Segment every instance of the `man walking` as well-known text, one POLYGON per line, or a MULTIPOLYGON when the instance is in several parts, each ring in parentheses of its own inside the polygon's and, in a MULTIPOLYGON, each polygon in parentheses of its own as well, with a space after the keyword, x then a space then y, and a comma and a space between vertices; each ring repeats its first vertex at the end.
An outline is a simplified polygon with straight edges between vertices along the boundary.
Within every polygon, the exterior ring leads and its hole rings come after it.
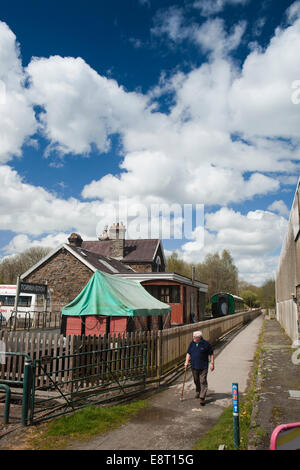
POLYGON ((193 376, 194 381, 196 388, 196 394, 195 398, 200 398, 200 405, 205 406, 205 398, 207 391, 208 386, 207 382, 207 378, 209 358, 211 362, 211 371, 215 370, 214 369, 214 355, 213 350, 211 345, 208 341, 204 340, 201 331, 197 331, 193 333, 193 340, 190 344, 187 351, 185 364, 185 368, 187 368, 191 359, 191 365, 193 376))

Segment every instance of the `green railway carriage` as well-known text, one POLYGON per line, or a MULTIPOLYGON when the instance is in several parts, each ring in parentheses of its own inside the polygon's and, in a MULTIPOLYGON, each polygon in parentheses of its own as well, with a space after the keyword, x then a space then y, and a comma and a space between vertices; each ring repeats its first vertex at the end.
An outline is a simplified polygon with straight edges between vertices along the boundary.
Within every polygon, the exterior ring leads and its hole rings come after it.
POLYGON ((240 297, 227 293, 221 293, 214 294, 211 299, 212 309, 212 316, 215 318, 233 314, 241 312, 247 309, 243 299, 240 297))

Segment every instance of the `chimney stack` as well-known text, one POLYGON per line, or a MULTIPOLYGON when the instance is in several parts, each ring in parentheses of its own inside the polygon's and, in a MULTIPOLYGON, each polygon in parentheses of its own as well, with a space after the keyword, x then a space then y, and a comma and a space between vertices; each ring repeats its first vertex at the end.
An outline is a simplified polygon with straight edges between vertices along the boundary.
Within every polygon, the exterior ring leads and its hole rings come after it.
POLYGON ((69 244, 69 245, 74 246, 80 247, 81 246, 83 241, 80 235, 81 234, 73 233, 69 236, 68 240, 69 244))
POLYGON ((110 257, 120 260, 123 259, 124 255, 125 239, 125 235, 126 229, 122 222, 119 224, 120 223, 115 224, 115 223, 111 226, 109 230, 110 250, 110 257))
POLYGON ((103 232, 102 232, 98 238, 99 242, 100 241, 108 240, 109 238, 108 230, 108 226, 106 225, 104 228, 103 232))

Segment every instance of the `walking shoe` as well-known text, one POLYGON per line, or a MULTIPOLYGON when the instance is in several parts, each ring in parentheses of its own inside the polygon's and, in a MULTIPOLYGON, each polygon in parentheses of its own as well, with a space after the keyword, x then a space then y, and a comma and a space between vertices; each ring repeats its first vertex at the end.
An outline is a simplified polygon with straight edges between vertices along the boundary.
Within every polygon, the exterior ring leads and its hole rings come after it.
POLYGON ((201 406, 205 406, 205 399, 204 398, 200 398, 200 404, 201 406))
POLYGON ((201 394, 197 392, 195 396, 196 399, 198 399, 200 395, 201 394))

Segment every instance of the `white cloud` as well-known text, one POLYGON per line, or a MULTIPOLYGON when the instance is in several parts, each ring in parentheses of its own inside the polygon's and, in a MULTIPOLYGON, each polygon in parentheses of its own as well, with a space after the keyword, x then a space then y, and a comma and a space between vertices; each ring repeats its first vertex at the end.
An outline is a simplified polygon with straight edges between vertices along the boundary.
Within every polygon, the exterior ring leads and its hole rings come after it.
POLYGON ((196 43, 200 45, 205 52, 210 52, 217 57, 221 57, 236 49, 240 44, 241 40, 246 28, 246 23, 244 20, 237 23, 229 34, 226 33, 225 28, 224 20, 217 18, 212 20, 208 20, 193 31, 193 36, 196 43))
MULTIPOLYGON (((120 133, 124 156, 119 175, 107 175, 86 185, 82 193, 85 198, 101 198, 108 202, 121 195, 131 198, 157 198, 164 201, 202 202, 206 204, 229 204, 278 190, 279 182, 263 172, 294 172, 297 168, 294 162, 300 159, 299 145, 280 139, 286 128, 279 126, 276 120, 294 121, 289 134, 296 133, 296 107, 289 104, 281 109, 282 117, 273 116, 272 101, 266 102, 264 110, 269 116, 262 123, 260 109, 254 104, 260 102, 261 91, 259 77, 263 83, 266 72, 259 70, 265 62, 274 73, 264 83, 272 90, 272 85, 285 76, 285 70, 277 66, 284 49, 290 45, 289 32, 279 32, 265 52, 251 52, 241 72, 228 59, 217 54, 208 62, 186 74, 177 74, 162 83, 163 93, 167 91, 173 93, 173 103, 168 114, 155 112, 155 95, 159 96, 158 86, 155 93, 149 96, 127 92, 114 81, 101 76, 81 59, 54 57, 47 59, 33 59, 27 70, 31 78, 30 96, 35 103, 43 106, 45 111, 40 117, 42 130, 49 139, 50 151, 55 149, 62 153, 88 153, 94 143, 100 151, 108 151, 111 134, 120 133), (249 104, 247 95, 250 87, 254 97, 249 104), (154 99, 152 108, 148 106, 150 98, 154 99), (253 173, 249 178, 244 176, 245 172, 253 173), (241 97, 242 90, 245 95, 246 104, 241 97), (252 132, 252 128, 259 128, 259 132, 252 132), (270 140, 267 129, 274 138, 270 140), (241 139, 244 133, 248 140, 241 139)), ((203 26, 218 32, 214 44, 229 50, 239 43, 241 35, 235 31, 229 36, 235 38, 231 43, 221 20, 207 20, 203 26)), ((176 39, 183 28, 180 9, 174 9, 170 18, 177 18, 171 29, 176 39)), ((300 30, 294 25, 294 34, 300 38, 300 30)), ((203 34, 201 41, 209 40, 210 34, 203 34)))
MULTIPOLYGON (((119 175, 107 175, 86 184, 82 191, 82 196, 93 201, 83 202, 73 198, 66 200, 58 198, 43 188, 28 184, 12 169, 4 165, 0 167, 0 229, 14 231, 16 235, 7 248, 11 252, 36 243, 55 243, 72 230, 95 238, 96 227, 105 206, 122 196, 127 197, 130 204, 162 202, 199 203, 222 206, 278 191, 280 181, 291 184, 293 173, 299 173, 300 145, 298 128, 300 107, 291 103, 291 85, 298 77, 298 54, 300 43, 300 20, 290 11, 291 25, 285 29, 279 29, 265 50, 255 49, 250 53, 241 70, 231 61, 229 54, 242 40, 245 24, 238 24, 230 33, 226 32, 224 23, 220 19, 208 20, 202 25, 187 25, 181 10, 177 8, 168 21, 160 24, 175 43, 186 39, 204 47, 210 55, 209 61, 187 73, 180 72, 164 78, 154 91, 147 94, 126 91, 115 81, 100 75, 82 59, 67 57, 34 58, 23 72, 15 37, 6 25, 0 24, 0 77, 6 86, 10 106, 5 115, 0 105, 0 158, 5 163, 13 155, 20 155, 23 142, 32 143, 37 124, 34 119, 33 104, 42 107, 37 130, 49 140, 49 152, 88 154, 94 145, 100 153, 108 151, 112 134, 118 133, 121 138, 122 159, 119 175), (167 113, 158 112, 159 100, 166 93, 173 97, 167 113), (24 81, 28 76, 29 84, 25 89, 24 81)), ((196 259, 206 252, 227 248, 232 251, 242 274, 262 278, 271 272, 276 258, 273 254, 279 247, 286 220, 279 215, 265 211, 257 211, 244 215, 224 208, 214 214, 208 214, 205 251, 200 246, 200 236, 182 247, 185 259, 196 259)), ((285 207, 277 205, 271 208, 283 213, 285 207)))
POLYGON ((193 5, 195 9, 196 8, 199 9, 203 17, 204 16, 208 16, 216 14, 221 12, 227 5, 231 5, 235 6, 240 5, 244 5, 249 1, 247 0, 196 0, 193 5))
POLYGON ((290 210, 282 200, 277 200, 272 203, 272 204, 268 206, 268 210, 276 212, 284 217, 289 217, 290 211, 290 210))
POLYGON ((172 6, 165 11, 161 11, 156 15, 155 20, 155 25, 151 30, 152 34, 158 36, 165 35, 173 41, 176 42, 182 41, 188 37, 190 33, 190 29, 186 28, 183 23, 184 23, 184 12, 182 8, 172 6))
POLYGON ((300 1, 295 1, 294 3, 290 5, 286 12, 286 15, 289 22, 292 23, 300 17, 300 1))
POLYGON ((73 198, 67 200, 59 199, 52 194, 41 187, 37 187, 24 182, 18 174, 8 166, 0 166, 0 186, 2 189, 0 193, 0 230, 10 230, 17 233, 35 235, 40 235, 47 233, 62 231, 69 231, 77 228, 89 235, 94 235, 96 231, 97 218, 100 205, 95 202, 87 203, 83 203, 73 198))
MULTIPOLYGON (((59 232, 61 233, 56 233, 47 235, 38 239, 32 238, 25 234, 19 234, 13 237, 9 244, 3 248, 3 252, 4 251, 9 254, 15 254, 20 253, 30 248, 35 247, 55 248, 60 245, 68 242, 69 233, 59 232)), ((90 238, 81 232, 81 235, 84 240, 88 240, 90 238)))
POLYGON ((14 154, 20 157, 22 147, 24 143, 36 130, 36 124, 32 107, 27 95, 27 91, 24 85, 26 77, 22 68, 19 49, 16 41, 16 37, 6 24, 0 21, 0 86, 1 90, 0 113, 0 163, 4 163, 10 160, 14 154))
POLYGON ((155 25, 150 31, 156 36, 166 36, 172 43, 179 43, 186 40, 199 46, 204 52, 208 52, 215 57, 219 57, 226 56, 230 51, 234 50, 239 46, 247 25, 245 21, 239 21, 228 34, 226 30, 224 20, 220 18, 209 19, 201 24, 192 22, 185 18, 185 12, 184 8, 176 7, 170 7, 164 11, 160 11, 155 18, 155 25))
POLYGON ((298 18, 292 25, 285 29, 277 28, 274 36, 265 50, 256 49, 250 53, 244 63, 240 77, 233 82, 229 99, 232 112, 232 124, 236 131, 248 136, 256 136, 293 139, 299 145, 299 118, 300 108, 292 103, 292 83, 299 78, 299 68, 298 53, 300 45, 300 22, 298 18))
POLYGON ((93 143, 100 152, 107 152, 110 147, 110 136, 115 133, 120 133, 129 126, 133 126, 143 113, 147 105, 147 97, 133 92, 127 92, 114 80, 101 76, 80 58, 53 56, 48 59, 40 58, 34 58, 30 63, 27 69, 30 79, 30 96, 33 103, 43 107, 44 111, 40 115, 40 128, 50 142, 50 151, 56 150, 61 154, 71 153, 80 154, 89 154, 93 143))
POLYGON ((127 170, 118 177, 108 174, 100 180, 92 182, 84 187, 81 195, 85 198, 97 198, 105 200, 115 200, 120 196, 129 198, 140 197, 142 201, 150 203, 156 200, 163 202, 177 202, 193 204, 202 203, 210 205, 216 204, 224 205, 233 201, 238 202, 249 199, 258 194, 264 194, 278 190, 280 184, 276 180, 256 172, 246 181, 239 171, 223 168, 200 162, 198 164, 188 160, 178 161, 172 159, 172 155, 167 155, 161 152, 135 152, 126 156, 121 167, 127 170))
POLYGON ((202 233, 201 228, 196 229, 194 233, 196 239, 181 246, 181 251, 183 258, 190 262, 202 262, 206 254, 218 251, 220 253, 225 249, 229 250, 239 271, 239 276, 244 279, 257 285, 261 284, 267 279, 274 276, 277 267, 278 257, 275 253, 280 249, 287 229, 287 220, 283 217, 267 211, 251 211, 244 215, 231 209, 223 208, 215 213, 207 213, 206 218, 204 241, 204 248, 202 248, 202 233))

